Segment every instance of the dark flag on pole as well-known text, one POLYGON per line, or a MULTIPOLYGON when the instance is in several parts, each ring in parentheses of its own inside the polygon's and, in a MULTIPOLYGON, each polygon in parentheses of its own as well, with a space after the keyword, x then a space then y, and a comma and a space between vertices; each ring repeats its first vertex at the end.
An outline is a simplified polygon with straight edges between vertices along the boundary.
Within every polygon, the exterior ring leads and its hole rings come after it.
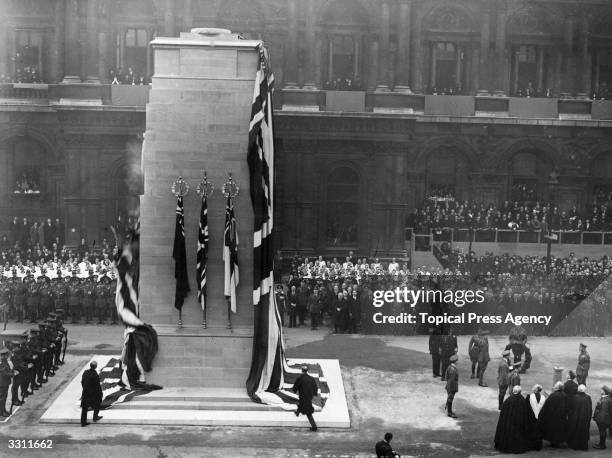
POLYGON ((208 231, 207 210, 207 198, 203 196, 200 216, 197 251, 197 271, 198 293, 198 300, 201 304, 202 310, 205 310, 206 305, 207 259, 209 235, 208 231))
POLYGON ((176 281, 175 300, 175 308, 181 311, 185 298, 190 290, 188 278, 186 252, 184 226, 183 196, 178 196, 176 212, 175 238, 172 257, 175 261, 175 277, 176 281))
POLYGON ((237 252, 238 241, 235 217, 232 198, 228 196, 227 200, 224 237, 223 260, 224 260, 225 272, 224 294, 230 301, 231 311, 236 314, 236 288, 239 283, 238 250, 237 252))
POLYGON ((283 344, 281 320, 273 292, 273 261, 274 257, 273 238, 273 193, 274 171, 274 151, 272 121, 272 104, 273 76, 269 68, 265 47, 260 44, 260 58, 256 76, 249 130, 248 163, 250 175, 250 193, 254 216, 253 295, 254 311, 254 333, 252 359, 249 376, 246 384, 249 396, 259 402, 267 402, 268 393, 280 394, 287 374, 291 370, 286 363, 283 344))

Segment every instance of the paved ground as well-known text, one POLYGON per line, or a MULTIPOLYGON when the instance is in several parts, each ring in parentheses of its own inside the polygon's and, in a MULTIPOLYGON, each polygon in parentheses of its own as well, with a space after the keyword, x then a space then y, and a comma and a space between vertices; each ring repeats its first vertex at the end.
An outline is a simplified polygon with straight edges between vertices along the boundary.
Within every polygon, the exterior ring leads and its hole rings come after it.
MULTIPOLYGON (((497 420, 495 376, 497 365, 494 357, 487 372, 490 388, 480 388, 469 378, 468 337, 460 337, 460 390, 454 403, 459 420, 450 420, 443 412, 445 394, 442 382, 431 377, 426 337, 411 337, 331 335, 324 331, 312 332, 307 329, 287 330, 288 357, 314 357, 339 358, 342 368, 352 426, 349 430, 321 430, 317 433, 296 429, 265 428, 149 427, 117 427, 101 423, 84 428, 62 425, 40 424, 39 417, 92 353, 118 353, 122 338, 122 328, 118 326, 69 326, 69 351, 66 357, 67 364, 5 424, 0 424, 0 456, 129 456, 140 457, 221 456, 371 456, 373 445, 387 430, 395 433, 394 446, 405 456, 493 456, 492 441, 497 420), (54 452, 30 450, 8 450, 9 439, 52 439, 54 452)), ((534 358, 532 369, 523 377, 522 385, 527 389, 537 382, 548 388, 552 382, 552 366, 574 367, 580 340, 588 342, 592 363, 589 390, 595 401, 602 383, 612 383, 611 338, 532 338, 531 345, 534 358)), ((505 343, 505 337, 490 337, 491 355, 498 354, 505 343)), ((579 456, 573 450, 554 451, 554 456, 579 456)), ((551 448, 531 455, 546 456, 553 455, 551 448)), ((588 456, 609 456, 590 451, 588 456)), ((596 429, 593 423, 592 438, 596 438, 596 429)))

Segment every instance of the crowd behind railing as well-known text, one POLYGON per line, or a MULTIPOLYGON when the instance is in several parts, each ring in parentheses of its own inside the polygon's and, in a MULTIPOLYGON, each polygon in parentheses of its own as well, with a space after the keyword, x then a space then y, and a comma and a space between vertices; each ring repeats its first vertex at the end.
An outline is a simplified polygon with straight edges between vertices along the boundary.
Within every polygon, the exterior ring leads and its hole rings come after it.
POLYGON ((491 203, 487 204, 474 201, 458 201, 447 194, 431 196, 425 200, 424 204, 409 216, 408 225, 416 234, 429 234, 432 229, 467 229, 480 230, 484 229, 525 230, 548 232, 549 231, 604 232, 612 232, 612 192, 603 192, 597 195, 591 207, 582 212, 575 206, 568 210, 563 210, 557 205, 551 203, 532 200, 518 201, 506 201, 501 207, 491 203))
MULTIPOLYGON (((495 255, 467 256, 457 252, 447 253, 448 263, 445 267, 436 268, 415 266, 412 270, 407 263, 391 259, 388 263, 377 259, 357 258, 351 255, 341 262, 336 258, 326 260, 321 256, 316 259, 294 257, 288 275, 277 271, 276 276, 284 280, 277 290, 277 298, 283 317, 286 313, 289 327, 305 325, 309 316, 311 328, 318 328, 323 322, 335 332, 351 332, 413 334, 426 334, 429 327, 420 325, 405 325, 397 326, 373 325, 372 314, 376 311, 391 313, 431 312, 432 304, 420 303, 413 307, 401 302, 386 303, 381 310, 373 307, 373 290, 394 290, 398 287, 413 290, 439 289, 443 291, 483 290, 484 302, 466 305, 464 309, 458 309, 452 304, 442 304, 439 312, 454 313, 465 311, 479 314, 552 315, 552 326, 526 325, 530 334, 553 335, 605 335, 610 318, 612 302, 611 286, 601 284, 609 278, 612 262, 607 256, 597 259, 571 255, 565 258, 553 257, 549 268, 545 258, 530 256, 495 255), (575 319, 564 320, 587 297, 592 303, 575 311, 575 319)), ((460 333, 476 332, 478 324, 463 324, 455 329, 460 333)), ((505 334, 512 325, 501 324, 494 331, 505 334)))

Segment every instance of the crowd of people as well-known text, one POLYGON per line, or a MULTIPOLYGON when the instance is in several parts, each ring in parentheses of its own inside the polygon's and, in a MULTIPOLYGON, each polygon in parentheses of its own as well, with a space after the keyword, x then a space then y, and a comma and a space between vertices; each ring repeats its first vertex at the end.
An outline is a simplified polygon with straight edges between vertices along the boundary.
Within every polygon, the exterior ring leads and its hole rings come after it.
POLYGON ((149 78, 142 74, 137 74, 132 67, 128 67, 128 69, 126 72, 123 68, 111 69, 109 72, 109 80, 112 84, 117 85, 121 84, 130 85, 145 85, 150 82, 149 78))
POLYGON ((14 192, 16 194, 40 194, 40 190, 38 182, 35 173, 29 171, 21 174, 19 178, 16 180, 14 192))
POLYGON ((68 331, 64 328, 62 311, 49 312, 44 321, 21 335, 19 339, 4 342, 4 348, 0 349, 0 417, 7 417, 11 415, 13 407, 23 405, 26 398, 42 387, 55 373, 64 362, 68 331), (11 396, 10 403, 7 402, 10 387, 11 396), (7 410, 7 404, 11 405, 7 410))
POLYGON ((604 194, 608 199, 596 198, 592 206, 585 211, 581 211, 575 206, 568 211, 562 210, 557 206, 550 203, 532 201, 528 202, 518 201, 506 201, 503 205, 487 204, 470 201, 458 201, 448 196, 444 197, 433 196, 427 199, 424 204, 409 216, 408 225, 418 234, 428 234, 432 230, 438 230, 443 228, 485 230, 504 229, 542 231, 552 230, 557 231, 612 231, 612 195, 604 194))
MULTIPOLYGON (((558 381, 553 385, 553 392, 549 394, 544 391, 542 385, 536 384, 527 396, 523 396, 519 377, 515 377, 512 384, 507 383, 504 387, 508 389, 510 396, 504 400, 500 383, 500 413, 495 434, 494 448, 503 453, 522 453, 533 450, 541 450, 545 440, 554 450, 564 446, 574 450, 589 450, 591 420, 596 423, 599 433, 599 441, 592 446, 597 449, 606 449, 607 431, 612 428, 612 401, 610 388, 606 385, 602 385, 600 397, 593 410, 593 402, 586 389, 586 384, 590 362, 586 344, 580 343, 577 371, 569 370, 566 382, 558 381)), ((498 381, 506 377, 510 363, 505 351, 498 372, 498 381)))
MULTIPOLYGON (((545 259, 535 256, 496 255, 466 256, 457 252, 451 252, 446 256, 447 266, 436 269, 420 267, 410 269, 407 262, 400 263, 394 258, 384 263, 379 259, 356 258, 351 252, 342 263, 336 258, 327 261, 320 255, 316 260, 293 258, 290 272, 284 285, 277 286, 277 301, 282 312, 287 314, 289 327, 305 325, 309 317, 313 329, 327 321, 334 332, 382 332, 409 334, 428 334, 427 326, 413 325, 372 325, 372 295, 375 290, 394 290, 398 287, 413 290, 439 289, 443 291, 482 290, 484 302, 469 304, 470 311, 478 313, 525 315, 534 311, 552 317, 552 325, 532 324, 526 326, 530 335, 568 335, 603 336, 609 323, 611 299, 606 288, 599 287, 609 276, 612 269, 612 260, 606 256, 597 259, 572 255, 565 258, 552 257, 550 269, 545 259), (578 308, 575 320, 564 320, 588 296, 592 302, 591 306, 578 308)), ((431 303, 419 303, 413 306, 393 300, 382 305, 385 313, 418 312, 430 312, 431 303)), ((461 333, 475 332, 477 324, 461 324, 457 330, 461 333)), ((454 313, 458 311, 452 304, 443 304, 441 312, 454 313)), ((506 333, 510 327, 509 323, 495 327, 495 332, 506 333)))

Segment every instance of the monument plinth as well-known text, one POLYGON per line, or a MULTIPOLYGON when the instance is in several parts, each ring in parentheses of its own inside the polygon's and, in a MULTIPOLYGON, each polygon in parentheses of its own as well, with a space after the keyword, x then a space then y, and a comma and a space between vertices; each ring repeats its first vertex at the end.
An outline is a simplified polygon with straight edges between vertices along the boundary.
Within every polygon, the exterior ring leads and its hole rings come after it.
POLYGON ((141 198, 140 317, 155 326, 159 336, 159 353, 147 381, 165 386, 244 386, 251 360, 253 317, 252 295, 253 215, 249 194, 249 173, 246 159, 250 116, 254 83, 258 62, 258 41, 244 40, 224 29, 193 29, 191 33, 183 33, 177 38, 156 38, 152 43, 154 54, 154 72, 149 102, 146 111, 146 130, 142 156, 144 179, 144 194, 141 198), (222 258, 226 201, 220 190, 230 173, 242 192, 233 200, 238 230, 240 281, 237 291, 237 313, 231 315, 232 329, 227 330, 228 308, 224 293, 224 266, 222 258), (178 328, 178 312, 174 307, 175 288, 173 252, 176 198, 169 189, 179 175, 191 184, 191 190, 184 198, 186 251, 191 291, 182 308, 182 328, 178 328), (202 310, 197 300, 196 253, 201 199, 194 190, 202 179, 204 170, 216 190, 208 200, 209 246, 207 269, 207 329, 202 329, 202 310))

